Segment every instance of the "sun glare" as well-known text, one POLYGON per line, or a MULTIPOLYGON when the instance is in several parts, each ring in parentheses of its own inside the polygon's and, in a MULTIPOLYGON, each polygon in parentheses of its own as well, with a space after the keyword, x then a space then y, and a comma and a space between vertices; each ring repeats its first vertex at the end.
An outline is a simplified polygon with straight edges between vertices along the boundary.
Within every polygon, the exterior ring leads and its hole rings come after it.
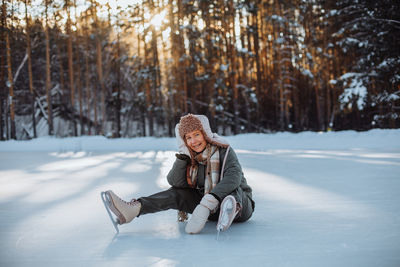
POLYGON ((162 25, 166 22, 167 22, 166 16, 166 12, 164 11, 163 11, 158 14, 156 14, 151 18, 150 23, 150 24, 154 26, 157 30, 161 28, 162 25))

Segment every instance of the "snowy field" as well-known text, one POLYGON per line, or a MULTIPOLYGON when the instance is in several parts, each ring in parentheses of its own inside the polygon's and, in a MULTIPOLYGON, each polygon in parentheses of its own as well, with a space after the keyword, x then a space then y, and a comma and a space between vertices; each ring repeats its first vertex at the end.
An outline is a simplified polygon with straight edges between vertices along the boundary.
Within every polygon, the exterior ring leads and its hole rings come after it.
POLYGON ((101 137, 90 137, 59 139, 45 138, 29 141, 14 141, 0 142, 0 266, 234 266, 341 266, 400 267, 400 130, 375 130, 361 133, 351 131, 333 133, 269 134, 249 134, 227 138, 238 155, 249 184, 253 187, 256 210, 249 222, 234 225, 216 239, 216 222, 209 222, 200 235, 186 235, 183 223, 177 223, 176 211, 168 211, 139 217, 129 224, 120 227, 120 234, 116 235, 100 199, 100 191, 111 189, 127 199, 143 196, 168 188, 165 177, 173 163, 176 146, 174 138, 145 138, 112 140, 101 137))

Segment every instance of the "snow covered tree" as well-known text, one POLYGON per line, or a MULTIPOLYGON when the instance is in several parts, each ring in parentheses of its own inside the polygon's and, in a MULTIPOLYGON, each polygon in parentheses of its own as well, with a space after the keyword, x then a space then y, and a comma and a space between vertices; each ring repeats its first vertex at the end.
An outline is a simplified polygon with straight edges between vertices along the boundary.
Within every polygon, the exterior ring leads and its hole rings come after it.
POLYGON ((308 1, 294 0, 209 0, 203 1, 161 0, 146 0, 119 8, 89 0, 83 2, 68 0, 57 2, 46 0, 39 6, 34 6, 27 0, 17 2, 2 0, 0 54, 0 132, 1 138, 29 138, 47 133, 62 136, 90 134, 102 134, 109 137, 174 135, 173 128, 180 116, 189 112, 207 114, 214 129, 223 134, 249 132, 358 129, 362 130, 377 127, 400 127, 399 109, 400 101, 400 58, 398 50, 400 23, 398 12, 399 4, 393 0, 384 0, 379 2, 341 0, 336 2, 319 0, 308 1), (38 10, 29 14, 30 7, 38 10))
POLYGON ((340 97, 342 110, 352 113, 354 110, 358 115, 359 127, 364 128, 371 124, 375 126, 398 127, 400 122, 399 112, 400 96, 399 90, 400 82, 400 55, 398 47, 400 40, 400 16, 398 12, 400 5, 399 1, 387 0, 381 1, 337 1, 337 17, 342 23, 341 28, 334 34, 340 37, 337 43, 342 50, 343 57, 352 57, 354 64, 348 64, 349 68, 345 69, 340 77, 335 81, 340 83, 344 89, 340 97))

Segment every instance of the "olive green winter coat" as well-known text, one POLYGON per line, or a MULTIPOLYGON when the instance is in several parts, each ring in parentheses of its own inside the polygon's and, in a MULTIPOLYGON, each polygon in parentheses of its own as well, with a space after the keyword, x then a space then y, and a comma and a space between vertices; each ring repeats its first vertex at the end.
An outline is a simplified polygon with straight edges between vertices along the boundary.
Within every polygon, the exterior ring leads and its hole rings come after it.
MULTIPOLYGON (((233 149, 229 147, 229 149, 224 168, 219 176, 224 178, 212 189, 210 193, 217 197, 219 201, 223 200, 228 195, 233 195, 239 203, 242 203, 243 196, 246 195, 251 201, 254 210, 254 202, 252 198, 252 188, 248 185, 243 173, 241 166, 233 149)), ((177 158, 172 168, 166 177, 171 186, 181 188, 189 188, 186 178, 186 172, 188 161, 177 158)), ((197 182, 197 188, 204 190, 204 183, 206 166, 199 163, 197 182)), ((222 168, 227 148, 219 148, 220 158, 220 166, 222 168)))

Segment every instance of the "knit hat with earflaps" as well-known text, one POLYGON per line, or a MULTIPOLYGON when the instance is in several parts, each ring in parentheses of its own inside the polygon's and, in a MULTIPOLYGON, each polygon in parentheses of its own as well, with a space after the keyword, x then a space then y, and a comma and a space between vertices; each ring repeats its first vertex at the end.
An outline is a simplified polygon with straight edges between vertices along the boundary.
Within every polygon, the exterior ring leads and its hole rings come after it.
POLYGON ((189 113, 181 118, 179 123, 175 126, 176 137, 178 142, 178 146, 182 146, 182 143, 187 147, 185 140, 185 135, 196 130, 200 130, 203 134, 206 141, 211 144, 221 147, 225 148, 229 146, 228 142, 215 133, 212 133, 208 118, 203 115, 195 115, 189 113))

